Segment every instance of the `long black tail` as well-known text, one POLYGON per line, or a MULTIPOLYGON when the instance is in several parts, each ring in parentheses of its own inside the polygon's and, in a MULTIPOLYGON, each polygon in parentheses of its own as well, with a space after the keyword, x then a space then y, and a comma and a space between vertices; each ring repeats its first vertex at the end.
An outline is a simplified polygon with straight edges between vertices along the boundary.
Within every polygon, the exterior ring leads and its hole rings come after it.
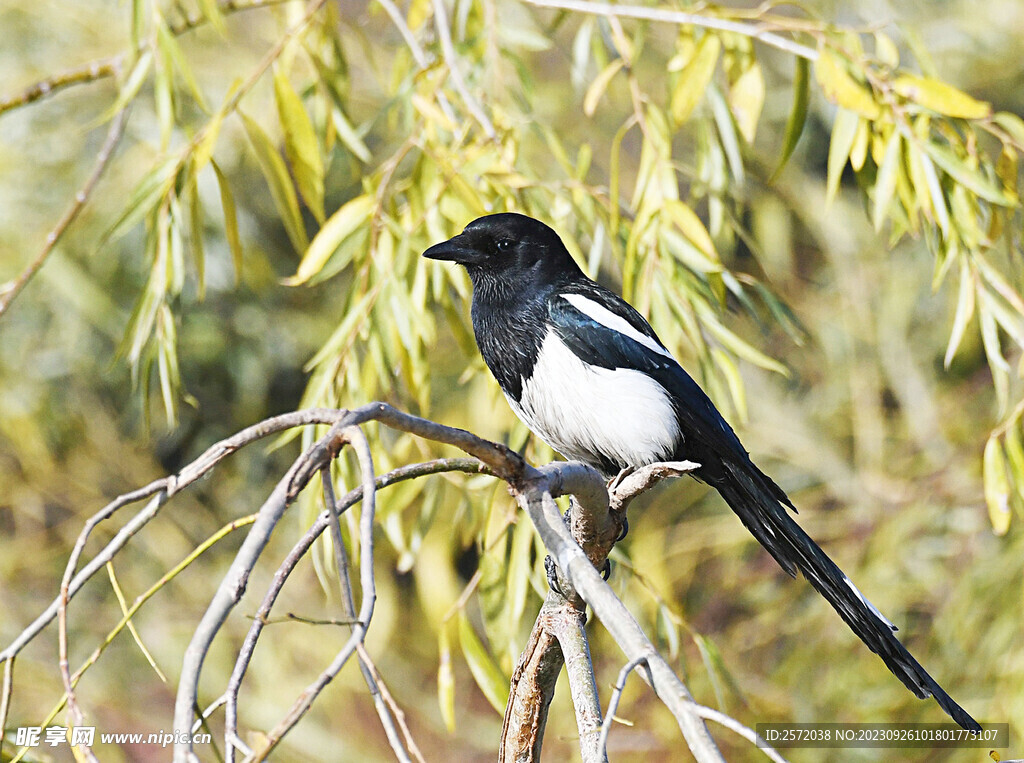
POLYGON ((912 691, 920 698, 934 697, 942 709, 965 730, 981 731, 980 725, 943 690, 897 639, 892 633, 897 629, 863 595, 840 569, 794 521, 783 504, 792 506, 787 496, 772 480, 749 461, 743 464, 725 463, 724 473, 712 483, 743 523, 787 572, 794 577, 798 569, 824 597, 863 642, 884 661, 888 668, 912 691))

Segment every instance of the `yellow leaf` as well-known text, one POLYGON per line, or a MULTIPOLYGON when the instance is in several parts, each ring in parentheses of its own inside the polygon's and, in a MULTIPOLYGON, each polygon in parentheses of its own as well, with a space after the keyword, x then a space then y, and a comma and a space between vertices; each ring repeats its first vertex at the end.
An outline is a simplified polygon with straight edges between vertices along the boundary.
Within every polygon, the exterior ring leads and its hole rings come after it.
POLYGON ((295 177, 298 190, 304 201, 318 221, 324 221, 323 197, 324 193, 324 167, 315 131, 301 99, 282 70, 275 68, 274 77, 275 99, 285 138, 285 149, 295 177))
POLYGON ((893 131, 886 146, 881 164, 879 168, 874 189, 873 210, 873 224, 876 232, 880 231, 887 210, 897 184, 897 173, 899 169, 900 148, 901 140, 899 132, 893 131))
POLYGON ((363 195, 351 200, 333 213, 310 243, 294 276, 284 279, 284 284, 292 286, 302 284, 321 271, 324 266, 341 243, 367 221, 375 206, 375 199, 370 195, 363 195))
POLYGON ((853 78, 837 54, 828 47, 822 47, 815 65, 816 79, 829 101, 852 111, 871 120, 877 119, 881 112, 880 106, 875 100, 872 93, 853 78))
POLYGON ((976 100, 957 88, 936 79, 909 74, 902 74, 892 82, 893 89, 901 96, 919 105, 946 116, 970 119, 982 119, 991 115, 992 109, 989 103, 976 100))
POLYGON ((997 438, 993 435, 988 441, 985 448, 983 458, 983 472, 984 492, 990 518, 995 534, 1000 536, 1005 534, 1009 528, 1010 518, 1010 510, 1009 506, 1010 490, 1006 469, 1005 456, 997 438))
POLYGON ((705 34, 698 45, 693 57, 680 73, 672 95, 670 109, 673 120, 677 125, 686 121, 704 94, 714 73, 721 47, 720 39, 715 34, 705 34))
POLYGON ((858 128, 859 120, 855 112, 839 108, 831 134, 827 165, 826 204, 830 204, 837 194, 843 170, 850 156, 858 128))
POLYGON ((509 684, 508 680, 477 635, 464 612, 460 611, 458 619, 459 635, 463 653, 474 679, 488 701, 499 714, 503 713, 509 697, 509 684))
POLYGON ((454 732, 456 725, 455 700, 455 680, 451 657, 451 651, 447 627, 442 626, 440 631, 439 646, 440 652, 438 672, 438 700, 442 718, 449 732, 454 732))
POLYGON ((719 258, 710 235, 703 223, 690 207, 680 201, 670 200, 665 203, 663 210, 691 243, 704 254, 711 259, 717 262, 719 258))
POLYGON ((765 97, 765 83, 760 63, 754 62, 750 67, 746 69, 731 87, 728 96, 729 107, 735 118, 741 134, 748 144, 753 142, 765 97))
POLYGON ((874 32, 876 58, 891 69, 896 69, 899 65, 900 57, 897 47, 889 36, 882 32, 874 32))
POLYGON ((624 66, 624 59, 618 58, 601 71, 588 88, 583 101, 583 109, 584 113, 587 117, 591 117, 595 111, 597 105, 608 86, 611 80, 624 66))

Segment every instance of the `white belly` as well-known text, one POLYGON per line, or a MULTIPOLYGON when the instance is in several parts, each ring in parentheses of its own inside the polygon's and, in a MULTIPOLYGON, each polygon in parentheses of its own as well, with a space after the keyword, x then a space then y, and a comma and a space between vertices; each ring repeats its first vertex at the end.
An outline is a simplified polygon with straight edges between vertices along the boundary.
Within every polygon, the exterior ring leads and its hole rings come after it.
POLYGON ((553 332, 549 332, 542 345, 531 378, 524 383, 520 404, 509 398, 510 405, 524 423, 554 449, 568 459, 594 463, 602 457, 615 463, 637 466, 670 459, 678 440, 679 432, 675 413, 668 394, 660 384, 641 372, 629 369, 607 369, 589 366, 580 360, 553 332))

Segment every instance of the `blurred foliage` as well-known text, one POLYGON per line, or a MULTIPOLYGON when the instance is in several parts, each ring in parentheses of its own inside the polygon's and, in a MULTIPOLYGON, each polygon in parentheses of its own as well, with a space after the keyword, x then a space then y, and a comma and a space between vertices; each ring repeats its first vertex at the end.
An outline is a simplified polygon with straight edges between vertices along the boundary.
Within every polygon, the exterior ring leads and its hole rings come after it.
MULTIPOLYGON (((483 213, 514 208, 552 223, 585 269, 633 301, 742 432, 749 449, 801 506, 801 521, 906 635, 908 646, 955 698, 982 720, 1011 721, 1014 740, 1024 733, 1021 597, 1024 448, 1022 444, 1024 317, 1018 161, 1024 145, 1019 3, 890 5, 820 4, 813 14, 788 8, 692 6, 702 25, 615 18, 508 2, 429 3, 167 2, 13 3, 0 8, 0 168, 1 279, 11 283, 44 243, 95 160, 107 122, 128 108, 127 129, 100 183, 33 280, 0 318, 0 421, 1 643, 5 645, 50 601, 81 522, 110 497, 179 467, 216 439, 270 414, 302 406, 353 406, 376 398, 523 448, 538 463, 553 456, 512 417, 476 353, 468 318, 469 284, 461 270, 421 259, 420 252, 483 213)), ((684 673, 698 699, 744 720, 940 720, 938 708, 912 698, 803 583, 789 583, 718 500, 696 485, 669 485, 638 509, 611 580, 684 673)), ((545 585, 537 539, 492 479, 441 476, 402 484, 381 495, 382 554, 372 650, 424 753, 488 757, 501 724, 494 711, 545 585)), ((158 591, 132 618, 138 637, 172 683, 163 684, 125 633, 114 639, 79 687, 83 707, 104 731, 167 728, 176 667, 210 589, 238 541, 230 535, 158 591)), ((113 564, 129 602, 225 524, 254 510, 295 449, 282 439, 277 450, 244 453, 174 503, 113 564)), ((242 725, 265 730, 329 658, 344 635, 296 623, 269 628, 242 694, 242 725)), ((387 746, 356 670, 350 669, 280 748, 282 759, 387 759, 387 746)), ((9 728, 39 723, 61 695, 51 628, 18 659, 9 728)), ((619 715, 643 720, 611 735, 615 756, 674 759, 680 740, 671 718, 632 680, 619 715)), ((123 618, 114 588, 94 580, 71 606, 72 662, 83 660, 123 618)), ((289 583, 279 609, 315 618, 340 612, 328 548, 289 583)), ((377 472, 433 454, 421 441, 376 432, 377 472)), ((574 754, 572 714, 560 691, 544 748, 556 759, 574 754)), ((605 633, 593 630, 600 686, 613 681, 620 659, 605 633)), ((237 640, 274 566, 271 561, 228 626, 237 640)), ((232 650, 221 643, 203 677, 226 674, 232 650)), ((295 533, 322 501, 308 489, 295 533)), ((729 759, 756 753, 721 734, 729 759)), ((276 537, 265 557, 280 560, 293 539, 276 537)), ((340 462, 337 477, 352 485, 355 464, 340 462)))

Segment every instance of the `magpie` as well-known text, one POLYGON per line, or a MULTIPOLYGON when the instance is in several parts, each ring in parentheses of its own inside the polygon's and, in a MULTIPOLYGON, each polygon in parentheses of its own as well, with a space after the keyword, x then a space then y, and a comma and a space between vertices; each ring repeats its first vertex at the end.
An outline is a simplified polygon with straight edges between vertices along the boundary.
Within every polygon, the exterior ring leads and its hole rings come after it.
POLYGON ((689 460, 701 465, 692 475, 716 489, 752 534, 790 576, 799 570, 856 634, 918 698, 934 697, 942 709, 965 730, 980 731, 981 727, 938 684, 892 634, 896 629, 789 515, 796 510, 786 493, 754 464, 735 433, 697 383, 680 366, 645 319, 630 304, 584 275, 554 230, 540 221, 514 212, 483 216, 468 224, 461 234, 427 249, 422 256, 464 265, 473 287, 471 315, 475 337, 482 356, 517 416, 539 437, 566 458, 591 465, 610 478, 622 470, 662 461, 689 460))

